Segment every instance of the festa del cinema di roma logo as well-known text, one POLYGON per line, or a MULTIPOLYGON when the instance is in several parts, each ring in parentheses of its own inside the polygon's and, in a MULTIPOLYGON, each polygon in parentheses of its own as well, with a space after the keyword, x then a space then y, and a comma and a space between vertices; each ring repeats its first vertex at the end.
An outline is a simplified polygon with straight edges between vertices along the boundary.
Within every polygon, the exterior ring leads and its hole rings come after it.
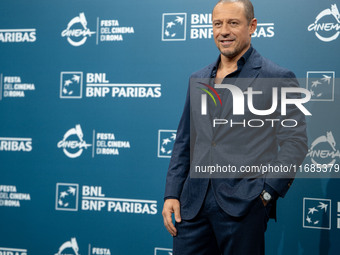
POLYGON ((83 150, 88 148, 88 147, 92 146, 91 144, 87 144, 85 140, 82 138, 84 137, 83 132, 80 125, 78 124, 73 128, 69 129, 65 134, 63 138, 59 143, 58 141, 58 148, 63 148, 63 153, 70 158, 74 158, 78 157, 82 154, 83 150), (76 137, 76 139, 74 138, 72 137, 76 137))
POLYGON ((335 164, 336 162, 336 158, 340 158, 340 154, 339 150, 336 149, 336 142, 334 137, 331 131, 330 132, 326 132, 326 135, 323 135, 315 139, 312 143, 307 155, 311 159, 312 163, 316 165, 319 164, 325 164, 331 166, 335 164))
POLYGON ((310 24, 308 27, 308 31, 313 31, 315 32, 315 36, 320 40, 324 42, 330 42, 335 40, 339 37, 340 31, 340 14, 336 4, 332 5, 331 4, 331 8, 328 8, 320 12, 317 16, 314 23, 310 24), (335 18, 336 24, 334 21, 335 18))
POLYGON ((83 45, 86 41, 88 37, 90 37, 97 32, 93 32, 88 28, 87 27, 87 21, 84 13, 80 13, 79 16, 73 18, 68 24, 66 29, 62 31, 61 35, 63 36, 61 37, 67 37, 67 41, 72 45, 75 46, 79 46, 83 45), (80 40, 76 38, 81 38, 80 40))

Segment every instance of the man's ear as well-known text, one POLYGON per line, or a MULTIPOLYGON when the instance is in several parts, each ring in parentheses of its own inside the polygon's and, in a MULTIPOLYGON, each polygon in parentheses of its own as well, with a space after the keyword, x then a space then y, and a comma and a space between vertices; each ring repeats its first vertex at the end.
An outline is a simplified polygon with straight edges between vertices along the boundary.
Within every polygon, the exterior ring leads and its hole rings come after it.
POLYGON ((250 23, 249 26, 249 32, 251 36, 255 31, 257 27, 257 19, 255 18, 253 18, 250 23))

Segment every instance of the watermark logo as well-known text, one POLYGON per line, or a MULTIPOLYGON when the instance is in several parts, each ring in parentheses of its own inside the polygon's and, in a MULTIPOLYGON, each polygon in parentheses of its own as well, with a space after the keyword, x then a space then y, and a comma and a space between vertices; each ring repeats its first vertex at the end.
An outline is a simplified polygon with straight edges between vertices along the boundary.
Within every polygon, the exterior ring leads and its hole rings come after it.
MULTIPOLYGON (((278 106, 278 88, 272 88, 272 105, 270 109, 265 110, 261 110, 255 109, 253 102, 253 95, 260 95, 263 93, 260 91, 254 91, 252 87, 248 87, 247 91, 243 92, 240 88, 234 85, 226 84, 215 84, 215 88, 222 89, 228 89, 231 93, 233 100, 233 115, 244 115, 245 113, 244 107, 245 99, 244 93, 248 95, 247 100, 248 108, 250 112, 256 115, 262 116, 267 115, 274 113, 278 106)), ((282 115, 286 115, 286 109, 288 104, 293 104, 297 106, 305 115, 313 115, 301 104, 303 104, 309 101, 311 97, 311 95, 309 91, 303 88, 283 87, 285 88, 281 88, 281 107, 282 115), (301 93, 306 96, 303 98, 299 98, 291 99, 287 98, 288 93, 301 93)), ((201 115, 207 115, 207 112, 202 111, 207 108, 207 100, 202 100, 202 108, 201 115)), ((216 91, 213 93, 217 94, 216 91)))
POLYGON ((73 46, 77 47, 82 45, 86 43, 87 38, 92 36, 92 35, 96 33, 97 32, 93 32, 88 28, 87 27, 87 21, 84 13, 80 13, 79 16, 73 18, 68 24, 66 29, 61 32, 62 37, 67 37, 67 41, 73 46))
POLYGON ((207 94, 202 94, 201 98, 202 102, 201 107, 201 114, 203 115, 207 115, 207 95, 208 94, 211 98, 216 106, 217 106, 217 103, 214 96, 212 95, 215 94, 217 98, 218 99, 221 106, 222 106, 222 102, 220 97, 216 90, 214 88, 207 84, 200 82, 198 83, 200 84, 211 90, 214 93, 212 94, 211 92, 204 88, 200 88, 200 87, 197 88, 203 91, 207 94))
POLYGON ((173 254, 173 250, 168 248, 163 248, 155 247, 154 251, 154 255, 171 255, 173 254))
POLYGON ((171 158, 172 151, 174 143, 176 139, 176 130, 159 130, 158 133, 158 157, 161 158, 171 158))
POLYGON ((331 228, 331 200, 329 199, 307 198, 303 198, 303 227, 306 228, 323 229, 330 230, 331 228))
POLYGON ((334 101, 335 73, 334 71, 308 71, 307 74, 307 84, 306 88, 310 91, 311 95, 311 101, 334 101))
POLYGON ((92 146, 91 144, 87 144, 85 140, 83 138, 84 136, 80 125, 78 124, 73 128, 69 129, 65 134, 62 140, 57 144, 58 148, 62 148, 65 155, 69 157, 70 158, 76 158, 80 156, 83 152, 83 150, 88 148, 88 147, 92 146))
POLYGON ((55 255, 80 255, 79 252, 79 247, 76 238, 72 237, 70 241, 67 241, 63 243, 60 247, 57 254, 56 252, 55 255))
POLYGON ((162 41, 185 41, 186 39, 186 24, 187 14, 185 13, 164 13, 162 19, 162 41))
POLYGON ((78 211, 78 200, 79 188, 78 184, 58 183, 57 182, 56 191, 56 203, 55 208, 56 210, 71 211, 78 211))
POLYGON ((78 98, 82 98, 83 75, 83 73, 81 72, 61 72, 60 83, 60 98, 73 98, 71 99, 78 98))
POLYGON ((309 25, 308 27, 308 31, 313 31, 315 32, 315 36, 320 40, 324 42, 330 42, 335 40, 339 37, 340 31, 340 14, 336 4, 332 5, 331 4, 331 8, 328 8, 320 12, 317 16, 314 23, 309 25), (334 22, 334 18, 335 20, 337 22, 334 22))
POLYGON ((311 145, 311 146, 308 152, 307 157, 311 157, 310 158, 313 164, 317 165, 318 164, 333 166, 336 162, 336 158, 340 158, 340 154, 339 150, 336 149, 336 142, 333 135, 331 131, 327 132, 326 131, 326 135, 321 136, 315 139, 311 145))

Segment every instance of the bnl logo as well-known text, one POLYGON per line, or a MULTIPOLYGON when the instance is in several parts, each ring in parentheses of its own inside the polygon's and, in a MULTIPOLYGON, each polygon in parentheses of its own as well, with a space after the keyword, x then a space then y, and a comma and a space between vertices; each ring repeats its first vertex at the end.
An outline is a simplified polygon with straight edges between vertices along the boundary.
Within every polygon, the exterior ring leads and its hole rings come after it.
MULTIPOLYGON (((304 197, 303 204, 303 227, 306 228, 323 229, 330 230, 331 228, 331 200, 329 199, 306 198, 305 199, 304 197)), ((338 221, 338 226, 339 224, 339 219, 338 221)))
POLYGON ((158 157, 161 158, 171 158, 172 152, 172 151, 176 138, 177 131, 175 130, 159 130, 158 133, 158 157))
POLYGON ((162 41, 185 41, 186 39, 186 26, 187 14, 185 13, 164 13, 162 17, 162 41))
POLYGON ((78 99, 82 98, 82 91, 83 77, 83 73, 81 72, 61 72, 60 83, 60 98, 63 98, 78 99))
POLYGON ((58 183, 57 182, 56 191, 56 203, 55 208, 56 210, 71 211, 78 211, 78 200, 79 188, 78 184, 58 183))
POLYGON ((335 76, 335 72, 333 71, 308 71, 307 74, 307 89, 310 91, 311 95, 311 101, 334 101, 334 94, 335 76))

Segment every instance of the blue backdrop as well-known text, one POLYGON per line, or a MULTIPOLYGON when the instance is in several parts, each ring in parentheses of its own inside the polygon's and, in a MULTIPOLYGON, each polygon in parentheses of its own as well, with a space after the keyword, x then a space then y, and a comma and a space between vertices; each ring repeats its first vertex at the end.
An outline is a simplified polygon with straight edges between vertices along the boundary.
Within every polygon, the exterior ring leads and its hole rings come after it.
MULTIPOLYGON (((75 0, 44 1, 2 0, 0 4, 0 215, 0 254, 43 254, 171 254, 172 239, 163 226, 162 211, 165 178, 178 123, 182 110, 190 74, 214 61, 219 55, 212 38, 211 11, 216 2, 203 0, 143 1, 75 0)), ((253 0, 259 25, 253 37, 253 45, 262 55, 291 70, 301 79, 301 86, 311 91, 312 99, 307 105, 313 116, 307 118, 310 150, 304 164, 334 164, 333 173, 312 179, 297 178, 285 199, 278 201, 278 222, 269 222, 266 240, 267 254, 338 254, 340 249, 340 198, 338 188, 340 184, 336 169, 339 165, 339 85, 336 77, 340 70, 339 57, 340 29, 339 0, 283 1, 253 0)))

